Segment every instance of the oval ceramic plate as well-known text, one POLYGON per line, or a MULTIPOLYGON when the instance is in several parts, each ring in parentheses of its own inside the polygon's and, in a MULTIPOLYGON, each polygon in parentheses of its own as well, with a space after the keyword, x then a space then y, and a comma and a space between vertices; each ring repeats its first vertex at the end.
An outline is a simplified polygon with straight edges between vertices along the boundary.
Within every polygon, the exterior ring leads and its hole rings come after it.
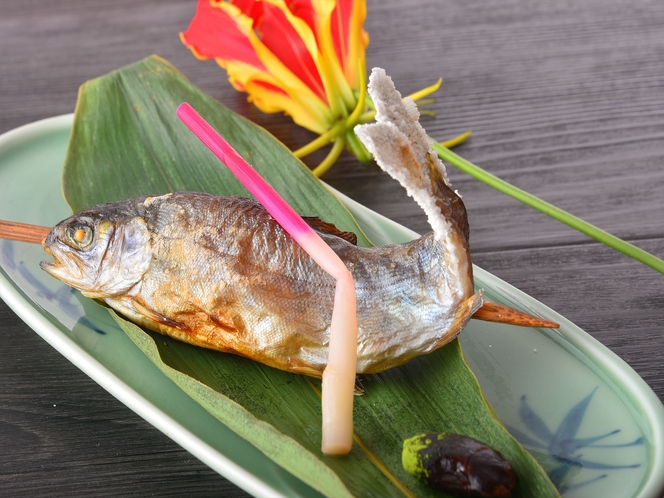
MULTIPOLYGON (((505 303, 562 323, 559 330, 525 329, 474 321, 460 335, 464 351, 487 396, 511 433, 536 456, 565 497, 659 497, 664 488, 664 408, 653 392, 629 366, 573 324, 530 297, 476 267, 476 283, 491 300, 505 303)), ((38 269, 45 253, 36 245, 0 240, 0 297, 43 338, 118 399, 221 474, 256 496, 318 496, 314 492, 215 419, 166 378, 114 323, 106 311, 38 269)), ((51 226, 71 214, 61 195, 60 177, 73 117, 69 114, 25 126, 0 136, 0 219, 51 226)), ((341 196, 371 239, 379 244, 409 240, 417 235, 341 196)))

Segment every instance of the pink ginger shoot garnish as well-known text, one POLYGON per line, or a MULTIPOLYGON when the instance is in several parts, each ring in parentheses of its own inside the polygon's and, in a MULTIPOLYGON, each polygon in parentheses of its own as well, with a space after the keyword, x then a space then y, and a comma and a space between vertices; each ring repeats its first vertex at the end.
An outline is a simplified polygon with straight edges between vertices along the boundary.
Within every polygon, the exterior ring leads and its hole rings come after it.
POLYGON ((187 103, 182 103, 177 110, 177 115, 184 123, 230 170, 247 189, 265 208, 281 226, 314 260, 319 266, 336 280, 335 298, 330 330, 328 363, 323 373, 322 390, 322 452, 326 454, 346 454, 351 450, 353 434, 353 402, 356 371, 357 341, 356 293, 352 275, 338 256, 325 242, 301 217, 232 147, 187 103))

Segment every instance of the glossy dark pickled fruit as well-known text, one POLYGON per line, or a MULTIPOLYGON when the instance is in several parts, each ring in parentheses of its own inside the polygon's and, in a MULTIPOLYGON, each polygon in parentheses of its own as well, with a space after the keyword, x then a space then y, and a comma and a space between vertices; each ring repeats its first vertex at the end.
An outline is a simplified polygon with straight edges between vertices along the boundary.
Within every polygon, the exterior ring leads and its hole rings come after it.
POLYGON ((474 439, 454 434, 430 433, 412 437, 404 441, 402 460, 403 467, 409 473, 432 487, 450 494, 461 496, 493 497, 504 498, 510 497, 517 484, 517 478, 509 462, 504 459, 500 453, 474 439))

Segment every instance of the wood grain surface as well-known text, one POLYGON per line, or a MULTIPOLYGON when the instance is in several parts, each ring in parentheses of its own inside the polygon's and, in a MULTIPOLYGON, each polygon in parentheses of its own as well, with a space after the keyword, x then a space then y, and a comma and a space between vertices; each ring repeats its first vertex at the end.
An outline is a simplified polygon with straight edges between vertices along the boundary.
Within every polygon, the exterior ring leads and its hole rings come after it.
MULTIPOLYGON (((444 78, 443 86, 430 108, 437 116, 422 121, 430 135, 443 140, 472 128, 473 137, 456 152, 508 181, 664 259, 664 3, 659 0, 586 0, 556 2, 513 0, 463 2, 368 0, 368 67, 383 66, 404 95, 444 78)), ((214 472, 120 403, 43 341, 0 300, 0 496, 245 496, 244 492, 214 472)), ((178 39, 195 10, 195 1, 65 1, 3 0, 0 4, 0 133, 48 117, 73 112, 79 84, 156 52, 179 68, 193 83, 233 109, 264 126, 293 149, 313 138, 282 115, 262 115, 228 84, 225 73, 213 62, 196 60, 178 39)), ((566 316, 628 362, 663 400, 664 396, 664 276, 487 187, 450 167, 451 182, 463 195, 469 212, 474 262, 566 316)), ((424 215, 395 183, 372 164, 363 165, 346 153, 324 179, 357 201, 421 233, 429 230, 424 215)))

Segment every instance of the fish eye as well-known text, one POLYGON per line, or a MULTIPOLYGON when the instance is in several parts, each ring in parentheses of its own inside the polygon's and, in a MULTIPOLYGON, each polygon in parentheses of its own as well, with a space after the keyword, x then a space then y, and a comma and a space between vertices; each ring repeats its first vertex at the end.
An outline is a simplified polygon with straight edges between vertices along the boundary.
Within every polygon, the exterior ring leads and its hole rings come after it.
POLYGON ((87 226, 83 225, 77 225, 68 227, 66 233, 69 240, 74 246, 82 249, 88 247, 92 241, 93 237, 93 232, 91 228, 87 226))

